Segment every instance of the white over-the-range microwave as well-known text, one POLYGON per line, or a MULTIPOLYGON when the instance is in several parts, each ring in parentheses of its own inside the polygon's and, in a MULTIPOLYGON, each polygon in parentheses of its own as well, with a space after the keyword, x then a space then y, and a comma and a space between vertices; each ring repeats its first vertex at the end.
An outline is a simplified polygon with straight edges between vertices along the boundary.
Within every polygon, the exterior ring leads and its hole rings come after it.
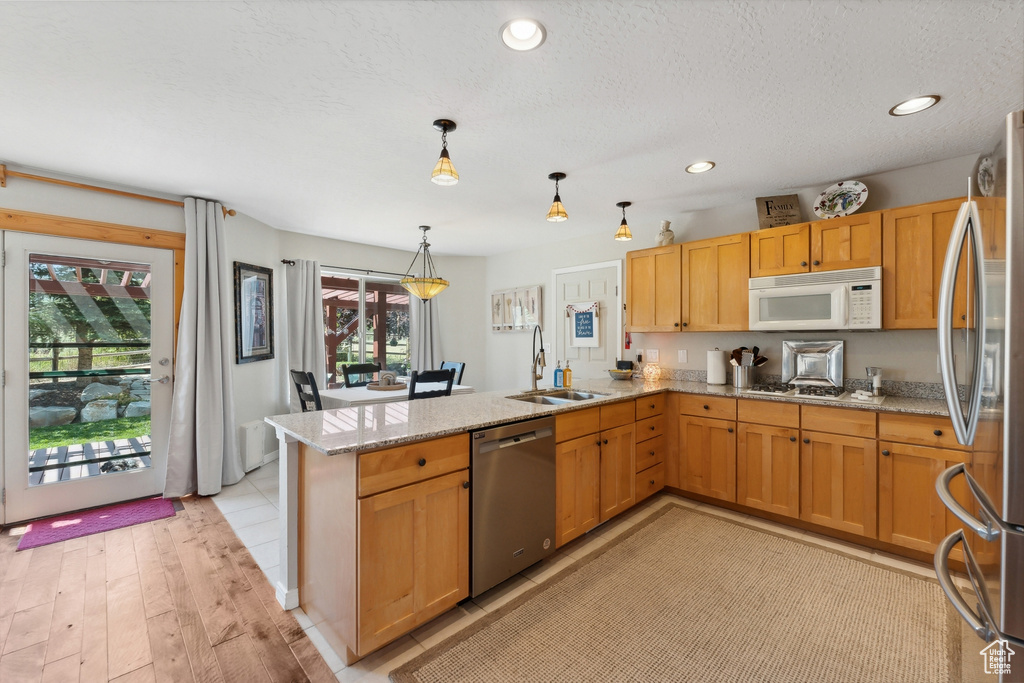
POLYGON ((749 329, 771 331, 826 330, 879 330, 882 326, 881 267, 864 268, 753 278, 749 279, 749 329))

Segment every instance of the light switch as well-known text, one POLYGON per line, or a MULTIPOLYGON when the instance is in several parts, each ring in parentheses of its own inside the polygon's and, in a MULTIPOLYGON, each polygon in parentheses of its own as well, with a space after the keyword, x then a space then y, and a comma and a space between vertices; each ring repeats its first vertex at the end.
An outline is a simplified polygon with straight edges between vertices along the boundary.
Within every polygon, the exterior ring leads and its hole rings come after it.
POLYGON ((647 362, 655 363, 659 362, 659 349, 647 349, 646 354, 647 362))
POLYGON ((552 343, 550 342, 545 342, 543 345, 543 351, 546 353, 551 353, 552 351, 552 343))
POLYGON ((681 348, 678 352, 678 363, 687 363, 687 356, 688 358, 687 350, 681 348))

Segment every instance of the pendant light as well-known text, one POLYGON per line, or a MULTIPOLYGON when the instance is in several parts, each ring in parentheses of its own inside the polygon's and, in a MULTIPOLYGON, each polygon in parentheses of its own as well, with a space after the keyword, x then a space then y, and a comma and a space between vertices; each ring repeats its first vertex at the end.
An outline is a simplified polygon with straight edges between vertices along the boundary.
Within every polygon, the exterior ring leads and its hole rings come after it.
POLYGON ((447 148, 447 142, 446 140, 447 132, 455 130, 456 126, 455 122, 445 119, 438 119, 433 122, 434 128, 442 132, 442 149, 438 160, 431 174, 431 181, 436 184, 444 186, 453 185, 458 182, 459 176, 451 162, 447 148))
POLYGON ((568 216, 562 203, 560 198, 558 185, 560 180, 566 177, 566 173, 557 172, 549 174, 548 178, 555 181, 555 192, 554 199, 546 218, 550 222, 561 222, 567 220, 568 216))
POLYGON ((614 237, 615 240, 620 241, 627 241, 632 240, 632 235, 625 216, 625 208, 631 205, 631 202, 626 201, 622 202, 619 202, 615 205, 622 208, 622 219, 619 227, 614 237))
POLYGON ((431 299, 449 286, 449 282, 439 277, 434 268, 429 251, 429 244, 427 240, 427 233, 431 226, 418 226, 423 233, 422 242, 405 276, 400 281, 401 286, 418 298, 424 301, 431 299), (413 273, 414 268, 422 251, 421 276, 417 277, 413 273))

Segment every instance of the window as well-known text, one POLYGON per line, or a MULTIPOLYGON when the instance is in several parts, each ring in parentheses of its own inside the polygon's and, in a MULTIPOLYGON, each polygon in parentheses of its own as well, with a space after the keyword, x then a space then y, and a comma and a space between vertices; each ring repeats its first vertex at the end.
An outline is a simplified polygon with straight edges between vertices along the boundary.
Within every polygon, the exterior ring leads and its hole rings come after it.
POLYGON ((328 384, 331 388, 343 385, 341 364, 380 363, 382 368, 404 376, 410 369, 409 293, 394 279, 375 276, 324 272, 321 279, 323 295, 328 384))

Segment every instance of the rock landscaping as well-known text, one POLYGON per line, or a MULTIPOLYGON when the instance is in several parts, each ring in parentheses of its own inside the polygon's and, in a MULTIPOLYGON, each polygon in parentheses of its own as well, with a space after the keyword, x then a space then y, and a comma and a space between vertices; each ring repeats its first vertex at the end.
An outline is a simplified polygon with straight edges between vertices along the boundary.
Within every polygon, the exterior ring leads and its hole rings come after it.
POLYGON ((72 382, 32 387, 29 392, 29 427, 33 428, 114 419, 118 417, 138 417, 150 414, 150 377, 146 375, 134 375, 125 377, 100 378, 83 388, 72 382))

